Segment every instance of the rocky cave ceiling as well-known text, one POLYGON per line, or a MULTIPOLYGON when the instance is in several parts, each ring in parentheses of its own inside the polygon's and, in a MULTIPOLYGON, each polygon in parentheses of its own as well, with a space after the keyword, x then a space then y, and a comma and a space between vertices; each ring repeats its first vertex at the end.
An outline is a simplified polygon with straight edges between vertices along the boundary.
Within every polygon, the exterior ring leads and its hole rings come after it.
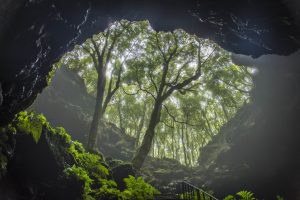
POLYGON ((198 36, 212 39, 225 49, 234 53, 249 55, 256 57, 266 54, 288 55, 296 51, 300 47, 299 15, 297 1, 263 0, 229 0, 225 1, 209 0, 153 0, 149 1, 133 0, 71 0, 0 0, 0 115, 0 125, 7 123, 16 113, 32 104, 37 95, 46 85, 46 76, 51 69, 51 64, 58 60, 63 53, 71 49, 75 44, 79 44, 93 34, 104 30, 109 22, 120 19, 137 20, 143 20, 148 19, 155 30, 173 30, 177 28, 181 28, 198 36))

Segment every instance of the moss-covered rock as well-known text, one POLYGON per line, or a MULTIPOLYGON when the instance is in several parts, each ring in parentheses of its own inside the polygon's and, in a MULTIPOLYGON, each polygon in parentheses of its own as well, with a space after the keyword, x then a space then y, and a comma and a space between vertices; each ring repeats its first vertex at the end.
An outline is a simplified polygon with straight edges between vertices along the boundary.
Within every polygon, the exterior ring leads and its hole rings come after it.
MULTIPOLYGON (((86 152, 82 144, 76 141, 73 141, 69 134, 62 128, 52 128, 43 115, 37 115, 33 113, 21 112, 16 117, 10 125, 0 129, 0 157, 1 161, 0 194, 0 199, 43 199, 48 200, 59 199, 82 199, 86 200, 105 199, 134 199, 135 189, 129 188, 125 181, 122 188, 126 193, 119 191, 117 183, 112 179, 123 181, 124 178, 128 178, 130 173, 113 173, 117 167, 110 169, 106 163, 104 158, 101 154, 97 154, 86 152), (127 193, 129 189, 132 193, 127 193)), ((148 189, 140 194, 153 197, 154 188, 145 182, 142 183, 140 179, 136 179, 136 185, 147 186, 148 189)), ((121 163, 119 165, 126 165, 121 163)))

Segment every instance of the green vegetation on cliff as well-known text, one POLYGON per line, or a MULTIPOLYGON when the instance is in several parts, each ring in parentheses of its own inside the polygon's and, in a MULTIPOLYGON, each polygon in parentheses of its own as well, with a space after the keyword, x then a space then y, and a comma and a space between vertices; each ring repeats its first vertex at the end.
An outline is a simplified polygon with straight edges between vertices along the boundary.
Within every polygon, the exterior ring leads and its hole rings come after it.
MULTIPOLYGON (((84 200, 105 199, 153 199, 155 194, 160 194, 157 190, 144 181, 142 177, 134 178, 133 176, 123 179, 126 185, 126 189, 122 191, 119 190, 117 184, 113 179, 112 175, 108 166, 105 162, 102 155, 90 153, 86 151, 81 143, 72 140, 70 135, 62 127, 54 128, 49 124, 43 115, 37 115, 32 112, 20 112, 8 127, 1 128, 1 135, 5 134, 13 137, 20 134, 27 134, 31 135, 35 143, 37 144, 44 133, 48 139, 54 141, 59 141, 59 146, 54 146, 55 149, 61 151, 57 156, 57 160, 63 167, 64 178, 77 180, 82 186, 82 197, 84 200)), ((8 161, 7 157, 1 154, 1 172, 5 173, 6 165, 8 161)), ((1 149, 3 148, 3 144, 1 144, 1 149)))

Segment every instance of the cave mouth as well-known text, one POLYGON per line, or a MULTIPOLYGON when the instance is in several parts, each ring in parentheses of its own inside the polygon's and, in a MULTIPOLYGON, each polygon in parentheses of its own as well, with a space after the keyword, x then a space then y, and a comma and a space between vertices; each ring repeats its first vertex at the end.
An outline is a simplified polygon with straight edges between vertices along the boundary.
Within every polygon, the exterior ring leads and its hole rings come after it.
MULTIPOLYGON (((232 54, 223 49, 212 41, 189 34, 180 28, 171 32, 155 31, 148 21, 134 21, 121 20, 113 22, 102 32, 98 33, 62 56, 59 62, 55 63, 52 70, 47 79, 50 86, 38 96, 30 110, 34 110, 39 113, 44 113, 46 117, 53 125, 62 126, 71 134, 73 138, 87 145, 90 128, 90 124, 94 117, 97 95, 103 90, 102 106, 97 109, 103 110, 103 124, 99 124, 97 148, 106 156, 130 161, 133 156, 142 143, 145 133, 149 127, 152 111, 156 101, 161 95, 158 90, 160 86, 164 88, 164 92, 174 88, 198 73, 197 69, 201 64, 201 74, 185 86, 177 90, 166 98, 162 104, 161 116, 155 130, 155 135, 148 155, 155 158, 164 158, 173 159, 188 167, 194 167, 198 165, 201 149, 217 135, 224 124, 234 117, 239 108, 250 102, 250 96, 253 85, 254 68, 236 65, 232 60, 232 54), (118 150, 114 150, 104 144, 108 143, 113 144, 121 142, 127 138, 131 138, 118 150), (109 135, 112 131, 106 127, 114 127, 124 134, 123 136, 109 135), (105 85, 100 90, 98 81, 101 77, 101 73, 105 74, 105 85), (165 80, 161 75, 167 69, 165 80), (163 68, 165 64, 170 65, 168 69, 163 68), (122 155, 122 149, 127 155, 122 155), (66 110, 64 112, 58 111, 62 109, 66 110), (165 85, 160 84, 166 81, 165 85), (169 56, 170 60, 166 63, 169 56), (102 67, 102 71, 98 70, 102 67)), ((224 148, 229 148, 224 142, 224 148)))
MULTIPOLYGON (((257 87, 254 92, 255 103, 248 107, 235 117, 239 122, 237 127, 229 124, 223 132, 231 131, 237 133, 246 133, 234 141, 229 133, 219 137, 206 148, 215 149, 218 140, 228 142, 224 138, 237 145, 229 152, 225 144, 225 153, 233 165, 229 165, 229 169, 236 171, 226 178, 220 171, 227 172, 228 163, 219 158, 218 164, 204 173, 200 170, 198 174, 207 175, 205 185, 222 194, 228 194, 228 190, 235 193, 238 189, 251 188, 262 196, 273 198, 277 191, 292 199, 299 195, 299 163, 294 156, 298 151, 297 145, 298 137, 295 133, 300 132, 297 123, 298 110, 299 73, 298 66, 292 69, 282 67, 273 69, 271 65, 266 68, 260 68, 260 76, 255 81, 257 87), (237 174, 241 174, 239 182, 235 179, 237 174), (237 172, 244 167, 245 173, 237 172), (210 183, 214 183, 214 187, 210 187, 210 183), (236 162, 242 165, 237 167, 236 162), (249 165, 253 170, 249 171, 249 165)), ((76 0, 70 6, 67 2, 55 1, 31 1, 22 8, 15 20, 11 20, 11 29, 7 31, 2 40, 0 60, 4 64, 0 71, 2 99, 0 94, 0 124, 7 124, 15 114, 31 105, 36 96, 46 85, 46 76, 52 67, 52 63, 75 44, 79 44, 94 33, 104 29, 111 14, 117 18, 127 15, 117 9, 124 6, 127 14, 132 11, 133 15, 138 11, 143 10, 140 4, 134 1, 123 3, 102 6, 103 2, 91 1, 76 0)), ((246 54, 255 57, 265 54, 272 54, 287 55, 299 48, 299 30, 288 10, 280 1, 249 1, 245 2, 233 1, 224 3, 209 1, 204 1, 198 5, 197 1, 191 1, 184 5, 174 1, 166 1, 161 5, 154 0, 155 7, 147 7, 145 14, 137 15, 143 19, 147 19, 152 16, 151 20, 159 30, 172 30, 176 27, 180 27, 199 36, 210 37, 220 45, 231 52, 246 54), (157 10, 168 12, 155 12, 157 10), (191 14, 190 10, 196 11, 191 14), (159 14, 154 17, 153 13, 159 14)), ((76 114, 79 109, 76 105, 67 105, 76 114)), ((64 107, 57 107, 58 111, 63 115, 64 107)), ((69 117, 70 123, 75 122, 76 118, 69 117)), ((83 117, 89 117, 82 112, 83 117)), ((76 130, 81 134, 85 132, 76 130)), ((82 122, 83 126, 89 126, 82 122)))

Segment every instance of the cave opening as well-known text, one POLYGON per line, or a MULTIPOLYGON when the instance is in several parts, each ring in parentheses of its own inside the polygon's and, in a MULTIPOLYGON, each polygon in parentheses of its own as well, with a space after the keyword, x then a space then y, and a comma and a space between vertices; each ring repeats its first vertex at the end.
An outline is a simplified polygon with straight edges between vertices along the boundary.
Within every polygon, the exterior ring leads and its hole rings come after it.
POLYGON ((163 70, 163 58, 169 56, 171 48, 179 48, 178 53, 172 58, 166 81, 166 90, 192 76, 199 63, 196 50, 201 51, 201 64, 210 63, 202 67, 202 72, 198 79, 169 96, 162 105, 161 117, 159 121, 149 154, 153 157, 174 159, 187 166, 197 166, 201 149, 219 132, 221 127, 233 117, 240 107, 250 102, 250 95, 253 84, 252 78, 256 70, 253 68, 235 65, 231 59, 232 55, 219 47, 211 41, 199 38, 182 30, 176 30, 172 32, 156 32, 150 25, 148 21, 131 22, 125 20, 112 23, 105 31, 94 36, 64 55, 60 61, 53 66, 52 77, 56 68, 60 70, 52 85, 49 77, 50 89, 46 89, 35 101, 29 110, 35 110, 39 113, 44 113, 46 117, 53 125, 65 127, 67 131, 72 134, 73 138, 87 144, 89 129, 81 124, 92 121, 98 88, 97 84, 100 74, 96 72, 103 52, 103 62, 107 62, 105 72, 106 79, 103 104, 103 120, 105 125, 99 125, 97 146, 104 155, 126 160, 130 160, 134 153, 141 144, 148 126, 162 76, 163 70), (101 130, 101 126, 109 126, 116 127, 134 141, 134 145, 129 143, 124 146, 112 146, 116 151, 107 147, 115 143, 119 144, 123 138, 118 141, 108 134, 112 131, 101 130), (78 110, 76 116, 81 119, 74 128, 74 117, 68 115, 76 106, 78 110), (59 111, 63 106, 67 108, 62 116, 59 111), (116 37, 124 28, 126 24, 128 26, 122 35, 116 37), (72 81, 78 86, 75 91, 72 81), (160 53, 160 46, 166 52, 160 53), (122 156, 122 148, 127 155, 122 156), (111 55, 107 54, 111 48, 111 55), (59 100, 62 105, 57 105, 59 100), (100 132, 104 132, 102 136, 100 132))
MULTIPOLYGON (((8 23, 0 27, 1 56, 0 81, 0 105, 1 143, 1 168, 0 197, 5 199, 13 197, 17 198, 73 199, 79 196, 86 198, 108 198, 104 194, 110 190, 112 197, 131 198, 133 193, 155 194, 161 198, 156 191, 140 179, 127 176, 135 173, 130 163, 122 163, 122 159, 130 161, 134 154, 134 168, 140 168, 145 159, 145 180, 170 197, 175 193, 173 179, 184 180, 207 191, 211 189, 218 198, 246 189, 255 193, 256 197, 270 199, 278 195, 294 199, 299 197, 299 167, 297 141, 299 128, 297 121, 299 114, 299 52, 294 53, 299 47, 299 31, 296 10, 291 8, 292 1, 261 2, 248 0, 247 7, 240 2, 219 3, 204 1, 174 2, 166 1, 162 3, 154 2, 144 4, 133 1, 102 4, 92 1, 75 0, 72 6, 65 2, 53 1, 28 1, 11 6, 11 0, 2 9, 8 8, 8 17, 3 20, 8 23), (111 60, 107 58, 107 51, 101 56, 107 61, 105 77, 102 81, 103 99, 113 90, 110 86, 117 86, 118 79, 123 83, 112 96, 103 112, 102 121, 107 121, 99 131, 109 133, 96 139, 89 137, 90 122, 95 118, 94 106, 98 91, 96 85, 98 75, 93 66, 93 51, 83 53, 83 48, 98 47, 104 49, 100 41, 105 41, 106 25, 113 24, 114 29, 120 21, 111 23, 113 19, 121 19, 125 16, 130 20, 148 19, 153 27, 144 29, 151 32, 144 41, 136 39, 135 55, 117 57, 125 49, 134 46, 129 36, 113 51, 111 60), (84 143, 90 139, 89 153, 80 143, 71 140, 63 128, 53 129, 43 116, 22 112, 14 117, 19 112, 31 106, 28 110, 42 110, 49 113, 47 120, 58 126, 64 126, 73 138, 84 143), (201 76, 197 81, 199 60, 217 63, 217 67, 201 71, 201 76), (198 53, 201 45, 208 46, 205 52, 209 54, 216 46, 219 55, 213 53, 215 60, 210 61, 208 55, 198 53), (174 50, 181 49, 181 55, 172 60, 174 50), (48 71, 58 68, 52 82, 48 71), (165 64, 170 64, 164 80, 163 75, 165 64), (34 101, 36 97, 49 82, 50 86, 34 101), (190 57, 197 58, 186 65, 184 61, 190 57), (191 46, 184 48, 184 41, 189 41, 191 46), (45 174, 40 168, 52 169, 45 174), (95 143, 100 147, 100 152, 95 151, 95 143), (28 138, 26 133, 33 135, 33 141, 28 138), (156 106, 158 112, 149 112, 156 106), (198 39, 202 37, 214 40, 216 44, 207 39, 198 39), (46 111, 44 103, 51 105, 46 111), (67 175, 68 179, 55 179, 67 175), (149 152, 151 159, 144 158, 149 152), (237 54, 250 55, 256 59, 237 54), (34 156, 42 162, 35 162, 34 156), (76 193, 69 192, 76 187, 76 193), (59 62, 53 65, 66 52, 59 62), (112 158, 119 156, 123 156, 116 160, 112 158), (85 70, 81 65, 89 66, 85 70), (177 133, 173 139, 171 133, 177 133), (148 189, 137 189, 143 186, 148 189), (44 155, 52 158, 47 160, 44 155), (137 184, 135 189, 131 184, 137 184), (163 40, 169 41, 164 45, 163 40)), ((137 34, 139 28, 131 32, 137 34)), ((242 193, 249 196, 253 193, 242 193)))

